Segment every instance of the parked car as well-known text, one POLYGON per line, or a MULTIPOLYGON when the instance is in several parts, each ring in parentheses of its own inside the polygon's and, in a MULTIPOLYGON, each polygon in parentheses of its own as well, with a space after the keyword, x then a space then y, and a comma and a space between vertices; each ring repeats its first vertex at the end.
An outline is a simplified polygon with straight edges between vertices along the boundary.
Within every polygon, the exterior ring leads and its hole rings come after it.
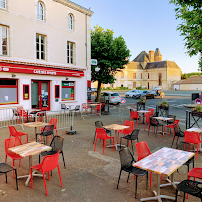
POLYGON ((156 96, 156 91, 147 91, 146 95, 146 99, 154 99, 156 96))
POLYGON ((135 98, 136 94, 139 94, 140 92, 140 90, 132 90, 128 92, 125 94, 126 99, 127 98, 132 98, 130 97, 135 98))
POLYGON ((139 90, 139 93, 136 94, 134 98, 139 99, 143 97, 147 98, 146 97, 146 95, 148 91, 146 90, 139 90))
POLYGON ((119 104, 120 102, 121 97, 120 97, 119 93, 113 92, 102 92, 100 98, 100 102, 105 103, 115 104, 119 104))

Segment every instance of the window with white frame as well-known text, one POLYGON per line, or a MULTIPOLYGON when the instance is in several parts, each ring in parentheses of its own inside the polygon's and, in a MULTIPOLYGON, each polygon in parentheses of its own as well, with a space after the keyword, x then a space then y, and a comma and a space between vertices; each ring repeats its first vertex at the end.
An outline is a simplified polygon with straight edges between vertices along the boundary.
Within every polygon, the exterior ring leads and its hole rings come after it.
POLYGON ((75 50, 74 52, 75 47, 75 43, 71 42, 68 41, 67 44, 67 63, 70 64, 75 64, 74 58, 74 54, 75 50))
POLYGON ((74 28, 74 18, 72 14, 68 14, 68 28, 69 30, 73 30, 74 28))
POLYGON ((8 27, 0 25, 0 55, 8 55, 8 27))
POLYGON ((46 56, 45 58, 46 54, 45 56, 46 51, 45 53, 46 47, 46 37, 44 35, 36 34, 36 59, 43 60, 45 60, 46 56))
POLYGON ((37 4, 37 19, 40 20, 44 21, 44 6, 42 2, 38 1, 37 4))
POLYGON ((6 0, 0 0, 0 8, 4 8, 5 10, 6 6, 6 0))

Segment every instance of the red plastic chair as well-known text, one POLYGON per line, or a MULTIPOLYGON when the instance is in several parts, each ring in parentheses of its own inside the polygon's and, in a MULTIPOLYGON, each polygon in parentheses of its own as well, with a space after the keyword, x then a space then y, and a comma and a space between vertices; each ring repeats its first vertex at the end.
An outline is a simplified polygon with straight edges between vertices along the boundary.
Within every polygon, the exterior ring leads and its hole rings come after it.
MULTIPOLYGON (((202 168, 197 167, 195 168, 194 168, 190 171, 188 173, 188 180, 190 180, 190 177, 193 177, 195 182, 195 178, 197 178, 202 179, 202 168)), ((188 193, 187 195, 187 200, 188 198, 188 193)))
POLYGON ((168 130, 167 134, 169 135, 170 128, 171 129, 173 129, 173 125, 178 124, 179 124, 180 119, 176 120, 171 124, 167 125, 164 126, 164 135, 162 136, 165 136, 165 128, 169 128, 166 130, 168 130))
POLYGON ((97 140, 97 138, 102 139, 103 139, 103 155, 104 153, 105 148, 106 140, 112 138, 113 140, 113 152, 114 150, 114 137, 112 137, 108 136, 104 128, 97 128, 96 126, 96 138, 94 148, 94 153, 95 151, 97 140))
POLYGON ((88 107, 86 103, 83 103, 82 106, 82 112, 84 109, 85 112, 89 110, 87 109, 90 109, 90 107, 88 107))
POLYGON ((140 126, 141 124, 141 115, 140 117, 137 111, 135 111, 131 110, 130 122, 131 120, 135 120, 136 118, 136 127, 138 124, 138 118, 140 121, 140 126))
POLYGON ((32 115, 30 115, 22 108, 17 108, 17 113, 19 114, 20 118, 20 124, 21 122, 21 118, 24 117, 24 119, 27 123, 29 117, 31 117, 31 122, 32 120, 32 115))
POLYGON ((150 114, 152 117, 154 114, 154 109, 148 109, 149 112, 147 113, 150 114))
POLYGON ((18 137, 20 137, 20 141, 21 140, 21 136, 26 135, 27 137, 27 144, 28 142, 28 134, 21 132, 17 131, 15 127, 13 126, 9 126, 8 124, 8 126, 10 133, 10 137, 8 138, 11 138, 11 136, 18 137))
MULTIPOLYGON (((146 142, 144 141, 140 142, 135 144, 137 153, 137 161, 139 161, 144 158, 150 155, 151 153, 151 152, 146 142)), ((152 176, 152 172, 150 172, 150 186, 151 188, 152 176)))
MULTIPOLYGON (((151 115, 147 113, 145 113, 145 121, 144 132, 147 124, 148 124, 148 131, 150 127, 150 119, 151 115)), ((153 126, 152 128, 152 133, 153 131, 153 126)))
MULTIPOLYGON (((54 118, 51 118, 48 124, 49 125, 54 125, 54 129, 56 132, 57 137, 58 136, 57 127, 57 123, 58 119, 54 118)), ((43 131, 44 127, 41 127, 41 133, 43 131)))
POLYGON ((42 162, 42 163, 39 164, 31 167, 30 169, 31 177, 31 189, 33 189, 33 181, 32 170, 34 169, 39 171, 42 172, 43 176, 44 183, 46 192, 46 196, 48 196, 48 193, 46 183, 45 176, 45 172, 48 172, 48 180, 50 179, 49 172, 50 171, 51 171, 57 167, 58 169, 59 176, 61 185, 61 187, 63 187, 62 182, 60 171, 59 165, 58 161, 59 163, 59 157, 60 151, 58 152, 57 153, 53 155, 49 155, 45 157, 44 158, 42 162))
MULTIPOLYGON (((198 157, 198 152, 200 144, 202 141, 200 140, 200 136, 197 132, 193 132, 185 131, 184 134, 185 142, 188 143, 197 144, 197 148, 196 161, 198 157)), ((190 144, 189 146, 189 151, 190 149, 190 144)))
MULTIPOLYGON (((132 133, 134 129, 134 123, 135 122, 131 121, 126 120, 126 122, 125 120, 123 125, 125 126, 129 126, 130 127, 123 130, 118 130, 118 140, 119 138, 119 133, 122 134, 124 134, 124 137, 126 135, 130 135, 130 133, 132 133)), ((128 142, 128 147, 129 145, 129 140, 128 142)))
MULTIPOLYGON (((20 167, 21 159, 24 158, 8 150, 10 148, 15 147, 21 145, 22 145, 22 144, 21 140, 17 137, 15 137, 13 138, 5 139, 4 144, 5 142, 5 155, 6 153, 5 160, 5 164, 7 161, 7 156, 8 156, 13 159, 13 166, 15 166, 15 160, 19 160, 19 165, 20 167)), ((13 170, 13 178, 15 178, 15 175, 13 170)))

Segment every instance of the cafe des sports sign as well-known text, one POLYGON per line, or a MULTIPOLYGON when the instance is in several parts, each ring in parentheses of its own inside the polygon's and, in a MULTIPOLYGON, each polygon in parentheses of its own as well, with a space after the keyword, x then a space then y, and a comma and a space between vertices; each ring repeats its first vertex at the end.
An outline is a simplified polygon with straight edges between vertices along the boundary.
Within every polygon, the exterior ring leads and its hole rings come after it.
POLYGON ((8 64, 5 64, 5 66, 2 66, 2 64, 0 64, 0 72, 4 72, 21 73, 33 74, 44 75, 61 76, 65 76, 80 77, 84 77, 84 72, 82 71, 73 70, 65 69, 54 68, 42 67, 27 65, 8 64))

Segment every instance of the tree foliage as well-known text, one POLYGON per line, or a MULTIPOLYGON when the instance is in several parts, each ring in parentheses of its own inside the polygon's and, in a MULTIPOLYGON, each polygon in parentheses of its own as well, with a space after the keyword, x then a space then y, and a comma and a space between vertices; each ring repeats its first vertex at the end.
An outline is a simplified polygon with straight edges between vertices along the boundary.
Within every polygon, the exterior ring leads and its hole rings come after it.
POLYGON ((127 58, 130 57, 130 52, 127 48, 126 44, 122 36, 116 37, 113 36, 114 32, 113 31, 109 29, 105 30, 101 27, 97 25, 97 27, 96 25, 92 31, 91 29, 91 58, 93 59, 97 59, 98 61, 98 67, 100 68, 99 72, 95 72, 95 66, 92 66, 91 69, 92 81, 98 81, 97 99, 99 100, 101 90, 101 86, 102 82, 103 84, 114 83, 115 79, 114 77, 117 71, 124 68, 124 64, 125 66, 129 62, 127 58))
POLYGON ((176 11, 176 18, 178 18, 182 20, 182 22, 177 28, 181 33, 182 36, 184 36, 185 46, 187 50, 187 52, 190 57, 199 53, 200 53, 199 62, 198 62, 200 69, 198 70, 202 71, 202 0, 170 0, 170 3, 174 3, 176 6, 175 13, 176 11))

